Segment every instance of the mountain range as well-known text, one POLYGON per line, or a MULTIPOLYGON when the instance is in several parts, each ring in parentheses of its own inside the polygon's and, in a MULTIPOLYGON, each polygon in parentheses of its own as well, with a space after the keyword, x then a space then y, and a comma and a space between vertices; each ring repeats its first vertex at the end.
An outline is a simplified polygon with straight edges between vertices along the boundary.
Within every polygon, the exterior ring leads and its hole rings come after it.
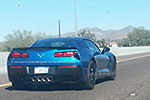
MULTIPOLYGON (((90 33, 95 34, 97 40, 105 39, 108 40, 117 40, 122 39, 127 37, 127 34, 133 31, 135 27, 131 26, 128 26, 121 29, 115 30, 103 30, 97 27, 89 28, 90 27, 83 28, 79 30, 78 29, 78 33, 79 33, 85 30, 90 31, 90 33)), ((62 37, 71 37, 75 36, 75 32, 71 32, 63 34, 62 33, 62 37)))

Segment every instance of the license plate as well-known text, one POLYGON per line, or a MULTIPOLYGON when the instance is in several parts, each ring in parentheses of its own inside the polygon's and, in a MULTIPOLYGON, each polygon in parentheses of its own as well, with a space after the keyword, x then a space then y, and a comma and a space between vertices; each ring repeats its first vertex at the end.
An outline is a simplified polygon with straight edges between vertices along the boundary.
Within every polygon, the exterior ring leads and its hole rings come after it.
POLYGON ((50 67, 35 67, 34 69, 34 73, 37 74, 47 74, 48 72, 48 68, 50 67))

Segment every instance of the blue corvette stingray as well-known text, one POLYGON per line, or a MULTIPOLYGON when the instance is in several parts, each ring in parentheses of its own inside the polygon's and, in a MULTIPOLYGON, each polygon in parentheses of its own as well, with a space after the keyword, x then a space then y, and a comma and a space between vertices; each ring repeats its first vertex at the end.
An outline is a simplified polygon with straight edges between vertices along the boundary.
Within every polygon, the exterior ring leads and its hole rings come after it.
POLYGON ((100 50, 95 43, 94 44, 91 40, 84 38, 50 38, 46 39, 38 40, 29 47, 25 48, 14 48, 11 52, 8 58, 7 67, 8 65, 8 73, 9 79, 12 83, 14 87, 19 88, 21 88, 33 83, 45 83, 49 84, 54 83, 77 83, 81 85, 81 84, 88 89, 93 89, 95 85, 96 80, 100 79, 101 78, 108 77, 113 80, 115 79, 116 73, 116 60, 115 56, 111 53, 109 52, 110 48, 106 47, 101 52, 100 50))

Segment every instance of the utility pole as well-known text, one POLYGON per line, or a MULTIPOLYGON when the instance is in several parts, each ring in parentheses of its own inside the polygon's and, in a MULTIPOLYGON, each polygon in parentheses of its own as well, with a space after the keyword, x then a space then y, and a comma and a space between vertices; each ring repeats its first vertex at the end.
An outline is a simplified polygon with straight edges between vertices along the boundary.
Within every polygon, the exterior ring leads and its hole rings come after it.
POLYGON ((77 38, 77 0, 74 0, 74 9, 75 21, 75 35, 77 38))
POLYGON ((60 20, 58 20, 58 25, 59 35, 59 39, 61 36, 61 31, 60 20))
POLYGON ((20 12, 21 14, 20 7, 23 5, 19 2, 17 3, 18 11, 18 27, 20 31, 21 29, 21 17, 20 12))

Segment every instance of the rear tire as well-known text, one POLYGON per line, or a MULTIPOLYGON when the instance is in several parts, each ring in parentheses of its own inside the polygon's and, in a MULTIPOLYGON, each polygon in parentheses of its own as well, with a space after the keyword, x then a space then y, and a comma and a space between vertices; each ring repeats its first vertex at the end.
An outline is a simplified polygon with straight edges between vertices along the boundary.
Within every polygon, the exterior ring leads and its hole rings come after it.
POLYGON ((110 80, 115 80, 116 76, 116 72, 113 72, 110 77, 110 80))
POLYGON ((95 66, 96 66, 94 62, 94 61, 91 60, 88 66, 87 76, 86 89, 92 90, 93 88, 94 90, 95 84, 95 79, 96 81, 95 72, 95 66))
POLYGON ((112 70, 111 71, 109 79, 110 77, 110 80, 115 80, 116 76, 116 62, 114 61, 112 70))

